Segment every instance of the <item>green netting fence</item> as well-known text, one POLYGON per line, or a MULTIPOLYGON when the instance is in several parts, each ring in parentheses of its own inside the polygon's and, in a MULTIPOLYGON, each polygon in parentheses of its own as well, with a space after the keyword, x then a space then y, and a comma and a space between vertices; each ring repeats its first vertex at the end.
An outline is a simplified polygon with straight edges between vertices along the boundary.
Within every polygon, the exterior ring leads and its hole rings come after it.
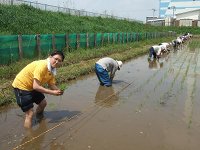
POLYGON ((130 32, 132 33, 82 33, 76 34, 78 33, 68 34, 50 34, 24 35, 20 35, 0 36, 0 65, 7 65, 17 61, 24 58, 29 59, 38 57, 39 58, 43 56, 47 56, 50 52, 56 49, 59 50, 71 52, 76 49, 83 48, 92 48, 104 46, 108 44, 122 44, 130 42, 135 42, 145 40, 170 36, 176 36, 176 33, 172 32, 168 32, 140 33, 130 32))

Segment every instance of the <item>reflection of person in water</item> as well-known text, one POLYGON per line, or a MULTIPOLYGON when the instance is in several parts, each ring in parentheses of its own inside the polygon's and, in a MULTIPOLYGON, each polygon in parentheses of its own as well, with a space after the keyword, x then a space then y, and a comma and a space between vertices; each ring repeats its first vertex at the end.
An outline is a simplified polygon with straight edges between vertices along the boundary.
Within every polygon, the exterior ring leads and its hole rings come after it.
POLYGON ((156 70, 158 68, 157 61, 155 59, 151 61, 149 61, 149 68, 151 69, 155 68, 156 70))
POLYGON ((99 87, 96 94, 95 101, 96 104, 104 107, 111 107, 117 102, 119 97, 118 98, 118 94, 116 94, 112 86, 111 87, 99 86, 99 87))
POLYGON ((160 68, 163 68, 164 63, 162 62, 158 63, 160 64, 160 68))
POLYGON ((158 69, 163 67, 163 62, 162 61, 158 61, 154 59, 155 60, 149 61, 149 68, 152 69, 158 69))
POLYGON ((27 129, 27 133, 25 134, 27 134, 21 142, 21 144, 22 146, 25 142, 26 144, 20 148, 22 149, 26 149, 24 150, 28 149, 26 150, 31 149, 43 149, 42 145, 44 138, 45 134, 41 134, 43 133, 48 130, 47 129, 46 123, 44 118, 43 121, 42 119, 38 125, 40 126, 38 128, 34 130, 35 129, 29 128, 31 129, 27 129), (40 137, 36 138, 34 137, 37 137, 38 136, 40 137), (40 136, 38 135, 42 135, 40 136), (31 142, 28 142, 29 141, 31 142))

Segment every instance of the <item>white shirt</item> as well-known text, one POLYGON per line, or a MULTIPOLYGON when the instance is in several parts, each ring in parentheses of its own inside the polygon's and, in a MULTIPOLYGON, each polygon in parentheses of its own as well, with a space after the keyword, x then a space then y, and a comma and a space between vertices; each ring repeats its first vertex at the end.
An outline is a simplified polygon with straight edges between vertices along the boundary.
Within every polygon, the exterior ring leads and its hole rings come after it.
POLYGON ((103 68, 109 72, 110 72, 110 76, 113 77, 114 77, 115 73, 118 69, 118 65, 117 61, 109 57, 106 57, 102 58, 95 63, 98 64, 102 66, 103 68))
POLYGON ((160 55, 162 50, 162 45, 155 45, 153 46, 152 46, 156 54, 156 55, 160 55))
POLYGON ((47 58, 47 67, 50 72, 55 76, 56 74, 56 68, 52 68, 50 62, 50 58, 47 58))

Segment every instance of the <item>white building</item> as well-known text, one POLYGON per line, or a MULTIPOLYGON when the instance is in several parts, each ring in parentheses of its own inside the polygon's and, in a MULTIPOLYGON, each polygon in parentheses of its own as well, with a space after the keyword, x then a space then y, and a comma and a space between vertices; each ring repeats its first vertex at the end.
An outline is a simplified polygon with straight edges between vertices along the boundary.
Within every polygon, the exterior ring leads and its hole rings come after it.
POLYGON ((200 9, 198 9, 194 10, 185 12, 179 13, 176 14, 176 20, 185 19, 200 20, 200 9))
POLYGON ((189 11, 181 13, 176 14, 176 19, 178 22, 179 26, 199 26, 200 24, 200 20, 199 22, 200 18, 200 9, 196 9, 196 10, 189 11))
POLYGON ((177 14, 183 13, 195 10, 200 9, 200 0, 160 0, 160 10, 159 14, 161 18, 172 17, 176 17, 176 13, 177 14))

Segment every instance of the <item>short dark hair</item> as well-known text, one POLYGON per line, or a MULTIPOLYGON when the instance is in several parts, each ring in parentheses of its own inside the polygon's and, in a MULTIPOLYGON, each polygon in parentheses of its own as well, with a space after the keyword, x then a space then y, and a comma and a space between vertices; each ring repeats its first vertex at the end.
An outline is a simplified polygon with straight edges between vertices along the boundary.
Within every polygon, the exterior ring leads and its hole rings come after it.
POLYGON ((62 61, 64 61, 65 56, 64 56, 63 52, 58 50, 54 50, 50 55, 50 56, 59 55, 62 57, 62 61))

